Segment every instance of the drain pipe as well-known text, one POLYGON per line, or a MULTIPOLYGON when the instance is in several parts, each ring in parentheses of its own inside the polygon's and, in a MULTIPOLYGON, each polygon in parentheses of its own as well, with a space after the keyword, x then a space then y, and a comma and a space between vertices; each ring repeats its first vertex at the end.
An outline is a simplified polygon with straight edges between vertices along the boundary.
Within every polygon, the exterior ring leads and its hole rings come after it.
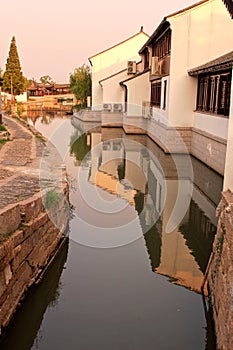
POLYGON ((125 108, 124 112, 126 113, 127 112, 127 108, 128 96, 128 90, 127 85, 126 85, 122 82, 120 82, 120 86, 125 90, 125 101, 124 106, 125 104, 125 108))

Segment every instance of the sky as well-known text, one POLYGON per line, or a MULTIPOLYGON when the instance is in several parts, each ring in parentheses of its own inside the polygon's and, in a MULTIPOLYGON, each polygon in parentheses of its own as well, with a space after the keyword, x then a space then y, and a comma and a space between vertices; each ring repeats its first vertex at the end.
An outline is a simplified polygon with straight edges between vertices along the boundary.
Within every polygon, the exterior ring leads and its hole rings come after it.
POLYGON ((87 1, 73 0, 18 0, 10 1, 2 0, 0 7, 0 67, 4 70, 12 36, 15 36, 23 75, 29 79, 33 78, 37 80, 44 75, 50 75, 54 81, 64 83, 69 81, 69 74, 73 72, 75 68, 88 63, 89 57, 118 43, 139 32, 141 26, 148 35, 152 34, 158 25, 165 16, 199 1, 195 0, 145 0, 141 2, 130 0, 119 0, 114 3, 108 0, 91 0, 87 1))

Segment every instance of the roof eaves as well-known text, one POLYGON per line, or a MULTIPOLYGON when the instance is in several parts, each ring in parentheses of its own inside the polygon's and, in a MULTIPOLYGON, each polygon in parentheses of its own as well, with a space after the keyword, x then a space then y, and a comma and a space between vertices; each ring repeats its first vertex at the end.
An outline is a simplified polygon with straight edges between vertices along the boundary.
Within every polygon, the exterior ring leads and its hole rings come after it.
POLYGON ((175 12, 170 14, 163 18, 163 19, 159 25, 155 30, 152 35, 151 35, 147 41, 140 50, 139 53, 140 55, 143 51, 151 42, 156 36, 164 24, 165 23, 169 21, 169 17, 170 18, 177 15, 192 9, 209 1, 210 0, 203 0, 190 6, 175 12))
POLYGON ((159 25, 155 30, 151 36, 150 36, 146 42, 142 47, 139 52, 140 55, 146 47, 147 47, 157 34, 167 20, 167 19, 165 16, 159 25))
POLYGON ((126 39, 106 49, 100 52, 89 57, 88 59, 90 62, 92 66, 91 59, 114 48, 132 39, 142 33, 146 35, 148 38, 149 36, 149 35, 143 31, 141 29, 140 31, 126 39))
POLYGON ((175 12, 167 16, 167 18, 168 18, 181 14, 194 8, 203 4, 207 2, 209 2, 209 0, 203 0, 201 1, 200 1, 182 9, 175 12))
POLYGON ((233 19, 233 1, 231 0, 223 0, 224 3, 228 10, 230 14, 232 19, 233 19))
POLYGON ((126 82, 134 79, 137 78, 137 77, 142 75, 150 71, 150 68, 147 68, 142 71, 138 73, 137 73, 134 75, 120 82, 120 85, 124 84, 126 82))
POLYGON ((188 71, 188 74, 191 76, 196 76, 200 74, 211 72, 221 71, 226 70, 231 68, 233 64, 233 51, 230 52, 211 61, 199 66, 192 69, 188 71))
POLYGON ((107 77, 100 80, 99 82, 100 86, 102 82, 107 80, 113 77, 126 71, 127 71, 127 67, 126 69, 124 69, 120 71, 118 71, 118 72, 111 75, 107 77))

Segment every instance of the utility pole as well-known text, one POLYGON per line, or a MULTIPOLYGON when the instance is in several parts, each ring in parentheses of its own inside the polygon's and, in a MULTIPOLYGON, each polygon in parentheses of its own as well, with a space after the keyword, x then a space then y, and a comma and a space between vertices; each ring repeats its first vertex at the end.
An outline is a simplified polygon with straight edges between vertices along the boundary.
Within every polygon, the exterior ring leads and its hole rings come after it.
POLYGON ((3 82, 3 78, 0 78, 0 124, 2 124, 2 102, 1 89, 3 82))

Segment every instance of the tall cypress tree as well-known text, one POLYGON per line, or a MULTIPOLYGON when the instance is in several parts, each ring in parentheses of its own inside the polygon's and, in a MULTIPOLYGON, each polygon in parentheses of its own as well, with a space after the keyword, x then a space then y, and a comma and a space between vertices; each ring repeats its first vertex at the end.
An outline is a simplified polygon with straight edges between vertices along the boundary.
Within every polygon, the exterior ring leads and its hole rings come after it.
POLYGON ((2 86, 3 91, 4 91, 8 93, 13 93, 13 95, 18 95, 24 92, 24 78, 22 73, 18 54, 17 49, 15 37, 13 35, 11 42, 8 58, 7 57, 6 69, 3 76, 3 88, 2 86))

